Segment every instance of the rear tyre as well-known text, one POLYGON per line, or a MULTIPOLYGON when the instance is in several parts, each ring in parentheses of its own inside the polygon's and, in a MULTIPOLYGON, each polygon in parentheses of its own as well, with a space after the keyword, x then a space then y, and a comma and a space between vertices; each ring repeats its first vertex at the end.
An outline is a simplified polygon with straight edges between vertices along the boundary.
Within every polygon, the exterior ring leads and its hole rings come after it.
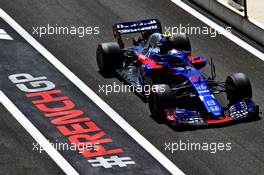
POLYGON ((118 43, 114 42, 110 42, 106 43, 103 43, 98 45, 96 53, 97 63, 98 67, 100 72, 104 74, 109 74, 114 73, 114 70, 121 67, 122 65, 122 52, 118 43))
POLYGON ((166 114, 165 109, 171 108, 170 107, 172 103, 172 91, 170 87, 168 85, 164 84, 156 84, 158 85, 153 85, 153 90, 150 94, 148 99, 148 103, 150 111, 153 117, 159 121, 163 122, 164 121, 165 121, 166 114))
POLYGON ((187 51, 191 52, 191 46, 188 36, 185 34, 175 34, 175 36, 174 34, 172 38, 171 36, 171 39, 175 46, 175 49, 182 51, 187 51))
POLYGON ((230 103, 232 103, 240 101, 244 99, 251 99, 252 97, 252 89, 250 81, 247 76, 243 73, 236 73, 232 75, 231 75, 226 78, 225 87, 228 101, 229 99, 230 103))

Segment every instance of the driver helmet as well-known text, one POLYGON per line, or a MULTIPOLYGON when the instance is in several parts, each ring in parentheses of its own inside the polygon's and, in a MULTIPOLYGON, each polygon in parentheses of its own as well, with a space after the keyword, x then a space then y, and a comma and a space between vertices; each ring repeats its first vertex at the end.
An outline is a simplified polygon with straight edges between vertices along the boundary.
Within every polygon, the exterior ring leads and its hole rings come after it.
POLYGON ((171 51, 175 52, 176 50, 177 47, 178 49, 178 44, 176 38, 176 37, 169 35, 163 35, 163 36, 160 41, 161 45, 160 43, 160 47, 161 53, 165 54, 169 52, 170 51, 171 51))

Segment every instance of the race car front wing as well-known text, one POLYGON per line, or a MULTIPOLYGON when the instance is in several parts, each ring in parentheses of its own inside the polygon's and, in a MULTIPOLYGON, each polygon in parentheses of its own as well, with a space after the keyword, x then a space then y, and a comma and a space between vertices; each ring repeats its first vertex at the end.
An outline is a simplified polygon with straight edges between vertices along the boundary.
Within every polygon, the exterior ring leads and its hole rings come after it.
POLYGON ((166 120, 172 124, 181 125, 199 126, 203 126, 215 124, 219 124, 246 119, 249 119, 253 117, 259 116, 259 106, 258 106, 251 100, 243 100, 241 101, 228 106, 227 109, 229 115, 224 115, 220 117, 204 116, 199 112, 190 110, 180 109, 170 109, 166 110, 166 120))

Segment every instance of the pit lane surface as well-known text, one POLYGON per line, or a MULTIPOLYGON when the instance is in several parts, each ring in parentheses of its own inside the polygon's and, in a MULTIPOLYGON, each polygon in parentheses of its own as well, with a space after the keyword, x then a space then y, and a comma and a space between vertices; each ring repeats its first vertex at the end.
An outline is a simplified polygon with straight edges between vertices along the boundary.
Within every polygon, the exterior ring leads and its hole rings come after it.
POLYGON ((12 116, 1 104, 0 107, 1 118, 0 119, 0 133, 1 137, 0 146, 0 154, 1 158, 0 163, 0 174, 18 174, 18 172, 22 174, 35 174, 39 175, 46 174, 57 174, 61 175, 64 174, 63 172, 45 152, 40 153, 38 150, 33 151, 33 142, 36 146, 37 144, 35 141, 16 120, 12 116))
MULTIPOLYGON (((10 40, 0 40, 0 46, 3 50, 0 55, 1 59, 1 102, 19 122, 46 151, 52 158, 63 170, 67 174, 125 174, 161 174, 167 174, 181 172, 166 158, 126 123, 119 118, 117 124, 109 118, 113 116, 118 117, 115 113, 106 107, 102 101, 91 96, 92 92, 79 84, 77 78, 69 75, 71 73, 62 65, 58 67, 59 62, 56 62, 56 58, 45 54, 46 50, 37 43, 32 44, 33 38, 26 34, 20 26, 14 25, 15 23, 5 12, 1 11, 0 25, 5 34, 8 34, 10 40), (43 140, 47 140, 47 144, 42 144, 43 140), (84 148, 84 142, 89 142, 84 148), (149 155, 150 150, 155 154, 149 155), (65 69, 61 72, 57 69, 65 69), (49 148, 45 145, 50 144, 49 148), (72 144, 76 146, 67 146, 72 144), (20 33, 24 39, 19 35, 20 33)), ((33 151, 36 150, 34 146, 33 151)))
MULTIPOLYGON (((86 1, 82 0, 78 1, 42 1, 34 2, 27 0, 24 1, 15 0, 11 1, 0 1, 1 7, 6 11, 29 32, 32 32, 32 26, 46 26, 47 23, 52 24, 84 26, 100 26, 100 35, 80 39, 75 36, 47 36, 43 38, 38 38, 34 36, 39 41, 68 67, 82 80, 122 116, 127 121, 160 150, 184 172, 187 174, 262 174, 264 171, 264 147, 263 149, 264 137, 263 120, 220 128, 180 132, 175 132, 167 126, 159 124, 150 117, 147 105, 142 102, 139 98, 132 93, 118 94, 111 94, 107 96, 98 92, 99 89, 98 84, 112 84, 113 81, 120 82, 115 79, 105 79, 98 73, 95 60, 95 53, 96 45, 101 42, 113 40, 111 26, 113 23, 117 22, 156 17, 160 19, 163 25, 174 26, 178 26, 180 23, 184 25, 203 26, 201 22, 169 1, 162 0, 152 1, 148 0, 142 1, 138 0, 130 1, 86 1), (179 142, 180 140, 200 143, 205 142, 232 142, 232 150, 228 152, 219 152, 212 154, 208 152, 198 151, 179 151, 173 154, 164 151, 164 142, 179 142)), ((202 35, 191 35, 190 37, 194 54, 208 56, 213 56, 217 69, 218 79, 223 80, 228 75, 234 72, 245 72, 251 79, 255 95, 254 99, 259 104, 261 109, 263 109, 264 94, 263 87, 264 87, 263 78, 264 63, 260 60, 227 39, 223 37, 212 38, 202 35)))

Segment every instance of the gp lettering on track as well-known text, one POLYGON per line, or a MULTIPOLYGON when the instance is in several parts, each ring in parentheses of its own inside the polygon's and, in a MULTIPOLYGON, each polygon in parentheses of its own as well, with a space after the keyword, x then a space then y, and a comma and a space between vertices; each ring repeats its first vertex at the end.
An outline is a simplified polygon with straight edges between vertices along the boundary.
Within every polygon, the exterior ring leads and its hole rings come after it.
POLYGON ((75 109, 75 105, 73 101, 70 100, 68 96, 63 95, 62 91, 59 89, 55 89, 55 84, 47 80, 46 76, 38 77, 34 77, 27 73, 21 73, 19 74, 14 74, 9 76, 9 78, 21 91, 25 92, 26 97, 30 98, 30 99, 37 109, 42 112, 47 119, 49 119, 50 123, 54 125, 62 135, 64 135, 70 142, 79 145, 94 144, 98 145, 96 150, 89 150, 79 147, 79 149, 82 149, 82 155, 86 158, 102 156, 107 155, 115 155, 124 152, 123 148, 106 149, 104 144, 113 142, 112 138, 106 138, 106 133, 95 124, 90 117, 84 116, 84 112, 78 109, 75 109))

